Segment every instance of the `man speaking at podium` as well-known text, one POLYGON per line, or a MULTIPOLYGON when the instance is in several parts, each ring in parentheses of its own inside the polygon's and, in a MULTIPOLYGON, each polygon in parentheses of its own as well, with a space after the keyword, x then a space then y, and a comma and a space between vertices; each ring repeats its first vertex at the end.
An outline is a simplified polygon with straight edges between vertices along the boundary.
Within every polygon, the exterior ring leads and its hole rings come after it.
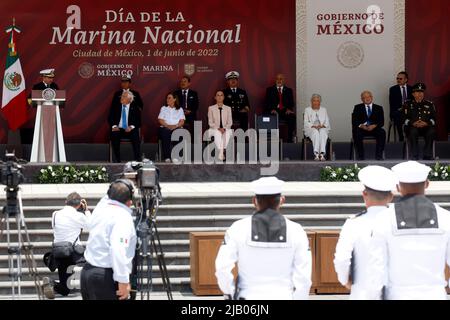
POLYGON ((42 77, 42 82, 38 83, 33 86, 32 90, 44 90, 48 88, 50 88, 54 90, 59 90, 59 88, 57 84, 53 82, 54 80, 55 75, 54 73, 55 69, 47 69, 40 71, 40 73, 42 77))

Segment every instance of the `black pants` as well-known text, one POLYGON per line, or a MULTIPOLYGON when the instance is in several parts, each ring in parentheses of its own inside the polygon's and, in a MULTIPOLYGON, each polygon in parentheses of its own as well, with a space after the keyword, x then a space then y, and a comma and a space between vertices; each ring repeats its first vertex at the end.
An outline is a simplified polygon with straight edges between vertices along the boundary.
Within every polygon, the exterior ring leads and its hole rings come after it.
POLYGON ((86 263, 82 270, 81 275, 80 281, 82 298, 84 300, 118 300, 116 293, 118 289, 118 285, 113 279, 113 270, 110 268, 105 268, 95 267, 87 263, 86 263))
POLYGON ((294 114, 286 114, 287 109, 280 110, 278 109, 277 111, 279 115, 279 120, 286 122, 288 127, 288 141, 286 142, 293 142, 294 133, 296 128, 296 115, 294 114))
POLYGON ((383 152, 385 147, 386 137, 386 131, 382 128, 377 128, 370 132, 359 128, 356 128, 355 132, 354 137, 355 146, 358 160, 364 160, 365 158, 363 141, 364 137, 375 137, 376 141, 376 152, 375 156, 377 160, 382 160, 383 156, 383 152))
POLYGON ((120 131, 111 131, 111 135, 110 137, 113 151, 115 158, 115 162, 121 163, 120 150, 120 143, 121 139, 130 139, 133 147, 134 159, 136 161, 140 161, 141 159, 140 143, 139 130, 135 128, 131 132, 127 133, 124 129, 120 129, 120 131))
POLYGON ((417 160, 419 155, 418 140, 420 136, 424 136, 425 144, 423 154, 425 160, 431 160, 433 157, 432 146, 433 148, 433 142, 436 136, 436 131, 434 126, 429 126, 422 128, 418 128, 411 126, 405 126, 405 132, 408 138, 413 159, 417 160))
POLYGON ((238 122, 239 120, 239 128, 240 128, 245 131, 249 130, 248 129, 248 112, 233 112, 232 116, 233 118, 233 122, 237 120, 238 122))
POLYGON ((66 273, 69 266, 74 265, 73 259, 71 258, 66 258, 64 259, 56 259, 57 268, 58 268, 59 283, 55 283, 54 290, 58 293, 64 296, 66 296, 70 293, 70 289, 67 286, 67 282, 68 278, 73 274, 66 273))
POLYGON ((169 129, 164 127, 160 127, 158 131, 158 135, 160 140, 161 140, 162 146, 162 158, 163 160, 171 158, 171 154, 174 142, 171 141, 172 133, 179 129, 171 130, 169 129))
POLYGON ((399 138, 399 141, 402 142, 404 141, 403 126, 401 113, 399 112, 395 113, 394 113, 392 118, 395 127, 394 130, 397 130, 399 138))

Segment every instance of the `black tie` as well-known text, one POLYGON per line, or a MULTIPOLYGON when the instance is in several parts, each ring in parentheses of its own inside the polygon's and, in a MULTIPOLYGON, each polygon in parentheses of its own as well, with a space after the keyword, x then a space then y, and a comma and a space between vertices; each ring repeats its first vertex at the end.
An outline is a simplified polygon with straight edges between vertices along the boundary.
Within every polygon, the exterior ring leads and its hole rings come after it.
POLYGON ((223 128, 222 115, 222 107, 219 107, 220 115, 220 128, 223 128))
POLYGON ((233 93, 236 93, 236 88, 231 89, 233 90, 233 93))
POLYGON ((183 106, 186 110, 188 106, 187 105, 187 91, 185 90, 183 90, 183 106))

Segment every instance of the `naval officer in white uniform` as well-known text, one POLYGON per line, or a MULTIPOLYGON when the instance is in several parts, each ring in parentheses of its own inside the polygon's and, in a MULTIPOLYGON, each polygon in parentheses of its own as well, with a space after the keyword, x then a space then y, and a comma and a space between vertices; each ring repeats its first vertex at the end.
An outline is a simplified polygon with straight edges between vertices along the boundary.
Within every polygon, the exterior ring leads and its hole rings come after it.
POLYGON ((359 180, 365 186, 362 194, 365 204, 366 210, 347 220, 342 228, 336 248, 334 263, 339 282, 344 286, 351 290, 350 300, 361 300, 368 299, 369 277, 369 253, 373 224, 375 219, 379 213, 387 209, 389 203, 393 200, 393 195, 392 191, 396 188, 397 180, 395 174, 389 169, 379 166, 368 166, 360 171, 358 175, 359 180))
POLYGON ((253 201, 256 211, 253 216, 237 221, 227 230, 223 244, 220 249, 216 261, 216 275, 219 286, 226 299, 256 300, 269 299, 274 300, 307 299, 311 286, 312 258, 306 233, 300 225, 289 220, 280 213, 280 209, 286 199, 281 195, 284 182, 274 177, 266 177, 252 182, 252 187, 255 194, 253 201), (236 284, 232 272, 236 263, 238 267, 238 279, 236 284))
POLYGON ((425 197, 425 190, 429 185, 428 176, 431 169, 427 166, 414 161, 410 161, 398 165, 392 168, 399 180, 398 190, 402 196, 401 200, 387 210, 381 213, 375 222, 370 259, 370 266, 371 282, 373 286, 373 299, 383 298, 390 300, 443 300, 447 298, 446 290, 445 267, 450 264, 450 212, 435 204, 425 197))

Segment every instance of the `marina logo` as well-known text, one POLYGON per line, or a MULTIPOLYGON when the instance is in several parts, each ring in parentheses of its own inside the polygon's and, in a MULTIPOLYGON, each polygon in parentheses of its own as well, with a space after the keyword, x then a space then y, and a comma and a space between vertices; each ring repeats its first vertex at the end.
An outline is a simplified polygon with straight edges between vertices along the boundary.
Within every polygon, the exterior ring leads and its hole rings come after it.
POLYGON ((143 65, 142 68, 142 73, 145 74, 162 74, 167 73, 174 72, 174 68, 173 65, 143 65))
POLYGON ((195 73, 195 64, 185 64, 184 67, 184 73, 188 76, 193 76, 195 73))

